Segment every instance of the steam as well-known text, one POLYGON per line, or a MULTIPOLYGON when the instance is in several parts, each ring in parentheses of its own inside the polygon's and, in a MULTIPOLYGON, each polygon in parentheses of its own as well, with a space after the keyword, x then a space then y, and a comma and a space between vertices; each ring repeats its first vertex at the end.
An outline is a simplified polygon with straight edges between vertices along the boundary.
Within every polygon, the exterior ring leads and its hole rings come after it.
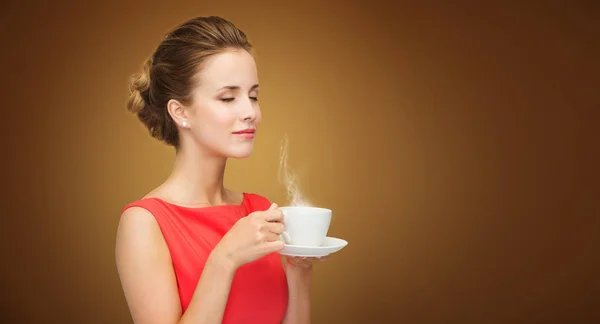
POLYGON ((280 183, 283 183, 286 188, 287 192, 288 200, 291 206, 309 206, 310 204, 306 200, 300 191, 297 185, 297 181, 295 175, 288 166, 287 157, 288 159, 288 152, 287 148, 288 144, 287 134, 281 142, 280 156, 280 160, 278 178, 280 183))

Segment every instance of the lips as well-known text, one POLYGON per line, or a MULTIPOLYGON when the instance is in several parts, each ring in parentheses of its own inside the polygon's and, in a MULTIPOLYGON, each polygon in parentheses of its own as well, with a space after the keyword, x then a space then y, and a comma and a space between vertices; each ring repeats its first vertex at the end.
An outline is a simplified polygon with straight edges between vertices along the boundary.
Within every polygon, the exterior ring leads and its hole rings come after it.
POLYGON ((244 129, 246 130, 242 130, 238 131, 232 133, 234 134, 253 134, 255 133, 255 129, 244 129))
POLYGON ((232 134, 236 136, 245 140, 252 140, 254 139, 256 130, 251 128, 247 129, 246 129, 234 132, 232 134))

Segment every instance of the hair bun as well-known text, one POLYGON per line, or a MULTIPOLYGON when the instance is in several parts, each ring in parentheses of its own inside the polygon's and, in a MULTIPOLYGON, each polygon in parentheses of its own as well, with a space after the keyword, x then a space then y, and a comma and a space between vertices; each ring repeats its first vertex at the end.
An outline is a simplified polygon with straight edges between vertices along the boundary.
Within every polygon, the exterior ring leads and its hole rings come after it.
POLYGON ((150 69, 152 65, 152 58, 150 58, 144 64, 142 72, 134 75, 130 77, 129 84, 129 90, 130 94, 127 106, 128 110, 132 113, 138 114, 148 103, 149 98, 148 94, 150 86, 150 69))

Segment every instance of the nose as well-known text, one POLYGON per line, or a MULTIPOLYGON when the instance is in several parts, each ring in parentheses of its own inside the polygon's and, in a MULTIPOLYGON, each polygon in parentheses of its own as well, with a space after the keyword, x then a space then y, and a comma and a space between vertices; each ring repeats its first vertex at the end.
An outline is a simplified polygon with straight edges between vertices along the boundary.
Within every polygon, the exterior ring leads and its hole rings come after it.
POLYGON ((249 99, 243 106, 244 106, 242 110, 241 115, 243 121, 253 121, 256 119, 257 115, 257 108, 255 104, 249 99))

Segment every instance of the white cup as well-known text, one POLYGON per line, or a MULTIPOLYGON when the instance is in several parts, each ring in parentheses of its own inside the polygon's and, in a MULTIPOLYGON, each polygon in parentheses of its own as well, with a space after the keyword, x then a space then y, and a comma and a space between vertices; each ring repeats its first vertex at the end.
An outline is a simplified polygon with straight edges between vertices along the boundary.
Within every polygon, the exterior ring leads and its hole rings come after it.
POLYGON ((286 244, 301 246, 321 246, 326 238, 331 219, 332 211, 329 209, 315 207, 293 206, 286 206, 278 208, 283 212, 283 221, 285 228, 285 232, 281 235, 286 244))

